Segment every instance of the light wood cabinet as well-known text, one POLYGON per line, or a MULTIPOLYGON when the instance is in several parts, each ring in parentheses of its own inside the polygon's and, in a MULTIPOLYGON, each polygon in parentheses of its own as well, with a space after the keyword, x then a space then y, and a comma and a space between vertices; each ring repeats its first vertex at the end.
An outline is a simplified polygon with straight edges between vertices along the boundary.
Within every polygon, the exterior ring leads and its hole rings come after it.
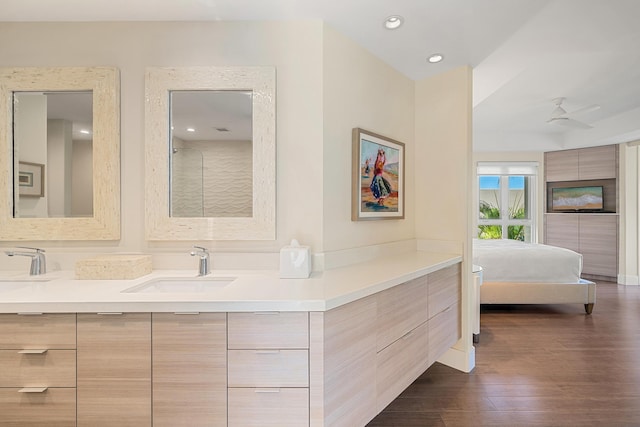
POLYGON ((76 335, 75 314, 40 314, 34 315, 0 314, 0 426, 36 425, 59 426, 76 426, 76 335))
POLYGON ((616 280, 618 263, 618 214, 586 214, 558 213, 558 214, 545 214, 545 244, 567 248, 582 254, 583 258, 583 274, 589 276, 603 276, 616 280))
POLYGON ((228 426, 303 426, 309 424, 309 364, 309 314, 305 312, 258 312, 254 313, 228 313, 228 426))
POLYGON ((126 313, 122 314, 77 314, 77 426, 127 426, 138 427, 151 425, 151 313, 126 313))
POLYGON ((612 179, 617 178, 618 162, 618 145, 608 145, 604 146, 558 151, 545 152, 545 174, 547 182, 605 179, 612 179))
POLYGON ((196 313, 190 314, 152 313, 152 355, 153 425, 157 427, 168 426, 227 426, 227 360, 226 313, 196 313))

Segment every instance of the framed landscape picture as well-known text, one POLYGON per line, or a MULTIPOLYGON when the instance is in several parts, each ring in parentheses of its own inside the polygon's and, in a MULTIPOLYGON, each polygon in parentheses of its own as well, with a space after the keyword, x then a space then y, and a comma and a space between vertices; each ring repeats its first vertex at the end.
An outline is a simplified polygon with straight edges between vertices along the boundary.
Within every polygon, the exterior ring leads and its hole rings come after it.
POLYGON ((352 134, 352 174, 352 220, 404 219, 404 144, 381 135, 358 128, 354 128, 352 134))

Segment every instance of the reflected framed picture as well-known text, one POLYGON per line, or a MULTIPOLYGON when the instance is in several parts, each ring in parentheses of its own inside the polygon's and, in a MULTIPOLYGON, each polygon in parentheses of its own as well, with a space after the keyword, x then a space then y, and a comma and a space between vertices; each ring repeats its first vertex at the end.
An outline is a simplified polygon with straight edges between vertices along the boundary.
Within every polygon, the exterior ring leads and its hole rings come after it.
POLYGON ((18 180, 19 188, 19 196, 36 197, 44 197, 44 165, 42 164, 26 162, 19 162, 18 180))
POLYGON ((405 147, 403 143, 360 128, 353 128, 352 136, 352 221, 367 220, 404 219, 404 151, 405 147))

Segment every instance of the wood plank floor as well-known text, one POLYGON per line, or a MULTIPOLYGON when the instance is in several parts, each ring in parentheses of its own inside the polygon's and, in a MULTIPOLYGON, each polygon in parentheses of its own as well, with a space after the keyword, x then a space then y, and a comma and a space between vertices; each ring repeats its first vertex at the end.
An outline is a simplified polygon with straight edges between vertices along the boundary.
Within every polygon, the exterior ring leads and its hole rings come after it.
POLYGON ((481 328, 480 341, 476 346, 476 368, 468 375, 437 363, 429 369, 370 423, 368 427, 456 426, 640 426, 640 286, 626 286, 600 282, 597 286, 597 300, 592 316, 585 315, 583 305, 547 305, 483 306, 481 313, 481 328))

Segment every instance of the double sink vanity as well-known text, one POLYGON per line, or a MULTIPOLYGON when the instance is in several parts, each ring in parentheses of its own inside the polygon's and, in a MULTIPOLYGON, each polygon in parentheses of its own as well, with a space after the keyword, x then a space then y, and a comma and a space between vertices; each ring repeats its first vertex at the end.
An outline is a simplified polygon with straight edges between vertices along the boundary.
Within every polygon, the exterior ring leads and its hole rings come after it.
POLYGON ((31 425, 46 421, 47 425, 118 426, 361 426, 366 424, 460 338, 461 257, 419 251, 315 273, 308 279, 280 279, 276 271, 216 271, 202 278, 193 271, 156 271, 134 280, 76 280, 71 271, 59 271, 37 276, 3 272, 0 291, 0 415, 9 425, 31 425))

